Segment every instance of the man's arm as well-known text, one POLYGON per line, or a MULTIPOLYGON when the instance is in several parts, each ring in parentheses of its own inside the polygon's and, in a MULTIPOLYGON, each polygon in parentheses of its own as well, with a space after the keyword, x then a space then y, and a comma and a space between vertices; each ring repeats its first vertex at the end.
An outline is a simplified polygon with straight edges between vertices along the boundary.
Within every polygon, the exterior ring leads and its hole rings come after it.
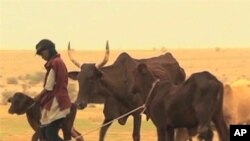
POLYGON ((49 91, 45 89, 43 89, 38 95, 34 97, 34 101, 36 102, 40 101, 41 97, 46 93, 49 91))
POLYGON ((54 87, 55 83, 55 72, 52 68, 49 72, 47 80, 44 88, 40 93, 41 94, 39 94, 34 98, 35 102, 38 102, 44 94, 48 92, 48 91, 52 91, 54 87))

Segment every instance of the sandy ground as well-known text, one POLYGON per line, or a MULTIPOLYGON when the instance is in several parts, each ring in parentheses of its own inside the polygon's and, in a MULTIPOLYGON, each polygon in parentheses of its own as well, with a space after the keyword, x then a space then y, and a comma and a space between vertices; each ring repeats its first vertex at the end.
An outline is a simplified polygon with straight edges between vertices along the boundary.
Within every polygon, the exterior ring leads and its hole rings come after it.
MULTIPOLYGON (((185 70, 187 75, 188 76, 194 72, 203 71, 209 71, 219 78, 224 84, 230 84, 240 78, 250 79, 250 72, 249 74, 250 66, 250 49, 222 49, 218 50, 214 49, 169 49, 166 51, 171 52, 185 70)), ((35 56, 34 51, 0 51, 0 94, 6 93, 10 95, 17 91, 36 92, 40 91, 42 85, 41 83, 30 85, 27 79, 23 79, 26 75, 45 72, 43 67, 44 61, 39 56, 35 56), (13 84, 7 81, 14 78, 17 82, 13 84)), ((17 116, 9 115, 7 112, 9 105, 0 106, 0 134, 2 137, 0 141, 24 140, 29 140, 32 134, 32 131, 28 125, 24 116, 17 116)), ((76 120, 76 125, 81 133, 97 127, 102 123, 102 107, 97 108, 90 108, 83 111, 79 111, 76 120)), ((132 123, 131 118, 126 126, 121 126, 116 123, 110 128, 107 136, 107 140, 112 141, 123 141, 131 140, 132 123)), ((103 57, 104 51, 74 51, 75 59, 76 59, 83 63, 97 63, 101 61, 103 57)), ((142 141, 151 141, 156 139, 156 136, 154 128, 151 122, 143 122, 142 129, 142 141)), ((127 51, 133 58, 146 58, 160 55, 165 52, 159 50, 141 51, 136 50, 134 51, 127 51)), ((64 59, 69 71, 74 71, 79 69, 70 62, 66 51, 59 51, 64 59)), ((111 50, 110 57, 108 64, 112 64, 117 57, 122 51, 115 51, 111 50)), ((97 131, 85 136, 87 141, 97 140, 98 136, 98 131, 97 131)), ((70 83, 74 84, 76 88, 78 87, 75 82, 70 81, 70 83)))

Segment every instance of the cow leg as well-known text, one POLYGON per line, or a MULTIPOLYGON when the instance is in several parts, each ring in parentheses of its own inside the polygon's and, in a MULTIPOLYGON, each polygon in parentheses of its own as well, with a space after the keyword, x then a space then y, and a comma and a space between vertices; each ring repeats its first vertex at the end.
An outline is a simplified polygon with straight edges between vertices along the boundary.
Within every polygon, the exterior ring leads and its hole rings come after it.
POLYGON ((71 140, 71 130, 69 129, 62 128, 64 129, 62 129, 64 140, 71 140))
POLYGON ((40 141, 45 141, 46 140, 45 133, 45 128, 47 127, 40 127, 37 132, 39 132, 38 136, 39 134, 39 141, 42 140, 40 141))
POLYGON ((141 122, 141 115, 139 114, 137 114, 133 116, 134 120, 133 133, 133 141, 140 141, 140 136, 141 122))
POLYGON ((109 122, 113 120, 114 119, 105 119, 102 125, 106 125, 102 127, 99 134, 99 141, 104 141, 105 136, 107 131, 110 126, 111 126, 112 122, 109 122), (108 123, 110 124, 107 124, 108 123))
POLYGON ((63 121, 61 125, 61 127, 63 134, 64 140, 71 140, 71 134, 72 126, 72 122, 69 122, 71 121, 67 118, 65 119, 63 119, 63 121))
POLYGON ((208 126, 201 128, 201 130, 199 132, 199 137, 198 135, 199 141, 212 141, 213 137, 213 132, 210 126, 208 126))
MULTIPOLYGON (((198 129, 198 132, 199 136, 198 134, 199 141, 212 141, 213 137, 213 132, 211 127, 210 122, 206 122, 205 120, 199 119, 199 121, 200 125, 198 129)), ((207 121, 211 121, 208 117, 207 121)))
POLYGON ((157 127, 157 133, 158 141, 165 141, 165 132, 166 132, 165 128, 161 127, 157 127))
POLYGON ((216 90, 211 89, 213 90, 203 93, 203 98, 197 102, 195 107, 197 118, 199 124, 198 128, 198 132, 199 136, 198 135, 199 140, 204 141, 202 140, 208 141, 212 140, 213 136, 212 128, 211 127, 211 122, 214 114, 215 116, 216 114, 217 104, 219 104, 219 102, 218 97, 219 99, 221 94, 217 92, 217 88, 216 90), (219 98, 218 96, 219 94, 219 98))
POLYGON ((36 131, 32 136, 32 141, 38 141, 39 137, 38 133, 36 131))
POLYGON ((172 128, 168 127, 167 129, 166 127, 165 133, 165 137, 166 139, 164 140, 169 141, 174 141, 174 128, 172 128))
POLYGON ((219 110, 218 115, 216 112, 213 117, 213 121, 217 130, 219 135, 220 141, 229 141, 229 131, 227 127, 226 123, 224 119, 222 110, 219 110))
POLYGON ((191 128, 187 128, 189 138, 188 141, 192 141, 192 137, 193 137, 197 134, 198 130, 198 128, 196 127, 189 127, 191 128))
POLYGON ((80 133, 74 128, 72 128, 71 132, 71 136, 75 139, 76 137, 76 141, 84 141, 83 136, 80 134, 82 133, 80 133))
POLYGON ((175 130, 175 138, 174 136, 175 139, 173 140, 178 141, 186 141, 191 139, 189 138, 193 139, 190 137, 189 136, 188 132, 186 128, 178 128, 176 129, 175 130))

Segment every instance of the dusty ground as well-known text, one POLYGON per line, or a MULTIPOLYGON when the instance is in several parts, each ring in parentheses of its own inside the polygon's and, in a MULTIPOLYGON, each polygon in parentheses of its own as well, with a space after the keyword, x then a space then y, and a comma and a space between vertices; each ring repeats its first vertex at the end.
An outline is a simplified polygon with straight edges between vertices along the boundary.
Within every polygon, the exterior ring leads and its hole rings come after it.
MULTIPOLYGON (((224 83, 231 83, 240 78, 250 79, 250 72, 249 74, 250 66, 250 49, 222 49, 218 50, 214 49, 182 49, 176 50, 172 49, 166 50, 171 52, 185 70, 188 76, 192 73, 206 70, 211 72, 216 76, 224 83)), ((26 77, 24 76, 39 74, 45 71, 43 67, 44 62, 39 56, 35 56, 34 51, 0 51, 0 96, 6 97, 6 95, 10 95, 17 91, 24 91, 33 95, 40 90, 42 85, 41 82, 33 84, 34 83, 29 83, 29 79, 36 79, 32 77, 26 77)), ((9 105, 0 106, 0 141, 9 141, 16 140, 29 141, 32 134, 32 131, 28 125, 24 116, 17 116, 9 115, 7 112, 9 105)), ((83 111, 79 111, 76 120, 76 128, 83 134, 91 129, 98 127, 102 121, 102 106, 97 106, 97 108, 88 108, 83 111)), ((126 126, 120 126, 115 123, 110 129, 107 136, 107 140, 112 141, 124 141, 131 140, 131 135, 132 123, 130 119, 129 122, 126 126)), ((103 57, 104 51, 78 51, 73 54, 75 54, 75 58, 81 62, 90 63, 100 62, 103 57)), ((156 139, 156 136, 154 128, 151 122, 146 122, 144 121, 142 125, 142 141, 151 141, 156 139)), ((163 51, 127 51, 133 58, 144 58, 156 56, 163 54, 163 51)), ((69 70, 79 70, 70 61, 65 51, 59 51, 61 54, 69 70)), ((112 64, 117 57, 122 51, 114 51, 111 49, 110 59, 108 64, 112 64)), ((98 139, 98 131, 97 131, 85 136, 86 141, 93 141, 98 139)), ((78 86, 75 82, 69 81, 73 86, 74 94, 78 86)))

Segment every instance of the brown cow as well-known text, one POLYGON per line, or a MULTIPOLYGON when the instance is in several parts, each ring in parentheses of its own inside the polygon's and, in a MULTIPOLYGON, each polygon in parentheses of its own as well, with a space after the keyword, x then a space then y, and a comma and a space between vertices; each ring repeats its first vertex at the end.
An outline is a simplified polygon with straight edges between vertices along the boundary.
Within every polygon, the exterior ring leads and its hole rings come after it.
POLYGON ((224 90, 224 100, 223 104, 224 116, 226 121, 228 125, 231 124, 250 124, 250 109, 249 111, 250 103, 250 80, 240 79, 230 85, 225 85, 224 90))
MULTIPOLYGON (((25 113, 28 121, 30 125, 35 132, 32 137, 32 141, 38 141, 39 138, 41 141, 45 141, 42 135, 40 125, 40 115, 41 117, 40 109, 40 105, 37 103, 33 104, 34 102, 34 100, 32 98, 25 94, 20 92, 18 92, 14 94, 13 97, 9 98, 8 102, 12 103, 8 111, 10 114, 14 114, 21 115, 25 113)), ((63 130, 63 135, 65 140, 70 140, 71 138, 71 136, 78 139, 75 140, 79 141, 83 141, 83 138, 82 138, 80 133, 73 128, 73 124, 77 110, 76 105, 74 104, 72 104, 71 111, 69 115, 65 118, 61 126, 62 132, 63 130)))
POLYGON ((179 85, 174 85, 167 80, 157 81, 150 70, 149 70, 145 64, 140 64, 135 72, 134 71, 135 82, 132 88, 133 92, 139 94, 146 103, 147 112, 152 120, 157 129, 158 141, 172 141, 174 137, 174 128, 187 128, 191 137, 198 132, 200 139, 204 139, 206 141, 212 141, 213 133, 210 124, 211 120, 215 124, 221 141, 229 141, 229 132, 223 117, 222 105, 223 99, 223 86, 221 82, 217 80, 215 76, 206 71, 192 74, 185 82, 179 85))
MULTIPOLYGON (((156 77, 163 79, 167 79, 176 84, 180 83, 185 80, 185 72, 179 65, 175 58, 169 53, 155 57, 144 59, 135 59, 131 57, 126 53, 120 54, 113 64, 109 66, 103 67, 108 61, 109 47, 107 41, 106 50, 106 54, 103 62, 97 65, 93 64, 82 64, 82 65, 73 59, 70 53, 70 45, 69 48, 69 56, 72 62, 81 69, 80 72, 69 72, 69 77, 75 80, 78 80, 79 89, 78 96, 76 102, 79 108, 83 109, 89 102, 90 97, 93 97, 93 95, 101 95, 105 98, 104 109, 103 113, 105 118, 102 124, 110 123, 106 126, 101 128, 99 137, 99 141, 103 141, 106 133, 111 124, 113 124, 109 122, 114 119, 142 105, 142 100, 138 97, 131 94, 129 90, 132 85, 133 81, 133 72, 138 64, 142 62, 148 64, 156 77)), ((132 115, 134 119, 133 136, 134 141, 140 141, 140 136, 141 118, 140 111, 138 111, 118 120, 119 123, 123 125, 126 123, 128 116, 132 115)))

